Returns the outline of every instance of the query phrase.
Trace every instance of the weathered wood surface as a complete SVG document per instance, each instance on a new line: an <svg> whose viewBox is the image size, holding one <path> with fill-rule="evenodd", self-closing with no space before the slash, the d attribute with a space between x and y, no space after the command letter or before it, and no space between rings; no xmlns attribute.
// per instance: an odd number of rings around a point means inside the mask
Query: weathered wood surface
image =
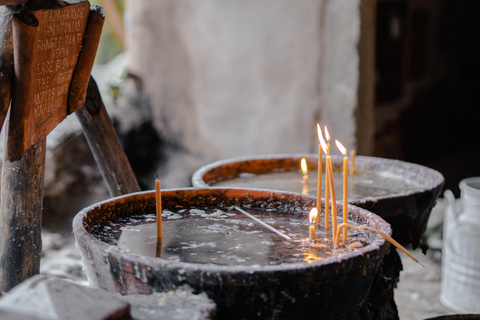
<svg viewBox="0 0 480 320"><path fill-rule="evenodd" d="M42 139L32 146L20 159L10 160L5 160L3 164L1 198L0 208L1 212L0 235L0 291L7 291L26 278L39 273L42 243L41 238L41 225L45 163L46 139Z"/></svg>
<svg viewBox="0 0 480 320"><path fill-rule="evenodd" d="M10 5L15 4L24 3L27 1L25 0L0 0L0 5Z"/></svg>
<svg viewBox="0 0 480 320"><path fill-rule="evenodd" d="M11 28L13 12L6 7L0 7L0 129L1 131L10 104L11 98L13 75L13 41Z"/></svg>
<svg viewBox="0 0 480 320"><path fill-rule="evenodd" d="M82 2L53 10L26 11L14 16L13 21L14 53L14 88L10 122L17 124L10 126L9 140L12 140L6 154L7 159L18 158L36 142L45 138L67 115L67 105L70 85L83 41L83 37L88 19L90 6L88 2Z"/></svg>
<svg viewBox="0 0 480 320"><path fill-rule="evenodd" d="M84 107L77 110L75 113L81 124L88 143L104 180L112 197L140 191L141 190L122 147L112 123L106 111L97 86L92 76L89 83L87 96Z"/></svg>
<svg viewBox="0 0 480 320"><path fill-rule="evenodd" d="M69 95L68 108L68 115L79 109L85 102L90 75L94 62L105 18L103 7L92 6L84 36L84 40L73 77Z"/></svg>
<svg viewBox="0 0 480 320"><path fill-rule="evenodd" d="M53 0L48 1L32 0L11 20L13 40L13 86L12 105L6 140L6 150L3 164L0 212L0 291L7 291L23 280L39 272L42 245L41 238L41 229L46 143L46 135L66 117L70 85L83 41L84 34L90 11L90 4L86 1L68 6L66 2ZM6 113L9 97L5 96L1 110ZM7 45L2 44L2 54L11 52ZM12 81L3 89L10 92ZM8 32L2 39L8 38Z"/></svg>

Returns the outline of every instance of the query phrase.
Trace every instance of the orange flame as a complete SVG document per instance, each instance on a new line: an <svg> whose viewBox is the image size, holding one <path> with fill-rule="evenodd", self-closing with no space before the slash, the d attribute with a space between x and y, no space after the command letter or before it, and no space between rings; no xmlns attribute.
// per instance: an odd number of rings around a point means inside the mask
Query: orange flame
<svg viewBox="0 0 480 320"><path fill-rule="evenodd" d="M317 130L319 141L323 140L323 137L321 128L319 124L317 122Z"/></svg>
<svg viewBox="0 0 480 320"><path fill-rule="evenodd" d="M325 126L325 136L328 143L330 141L330 137L329 132L327 128L327 126Z"/></svg>
<svg viewBox="0 0 480 320"><path fill-rule="evenodd" d="M313 207L315 208L312 208L309 214L309 221L310 223L314 223L316 221L317 213L318 213L317 208Z"/></svg>
<svg viewBox="0 0 480 320"><path fill-rule="evenodd" d="M307 159L303 158L301 160L301 168L303 175L306 175L308 171L307 167L306 160Z"/></svg>
<svg viewBox="0 0 480 320"><path fill-rule="evenodd" d="M321 147L324 153L327 154L327 146L325 140L324 141L323 136L319 135L319 139L320 141Z"/></svg>
<svg viewBox="0 0 480 320"><path fill-rule="evenodd" d="M347 150L338 140L335 140L336 145L340 152L345 156L346 156Z"/></svg>

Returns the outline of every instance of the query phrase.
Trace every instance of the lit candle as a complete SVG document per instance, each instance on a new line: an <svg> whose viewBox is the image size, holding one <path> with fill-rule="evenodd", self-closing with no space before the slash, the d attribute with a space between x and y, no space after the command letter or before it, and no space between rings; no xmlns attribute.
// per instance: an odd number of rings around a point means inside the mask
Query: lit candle
<svg viewBox="0 0 480 320"><path fill-rule="evenodd" d="M156 210L157 230L157 242L161 243L162 241L162 213L161 192L161 186L160 181L158 178L158 174L157 172L156 182L155 180L156 194Z"/></svg>
<svg viewBox="0 0 480 320"><path fill-rule="evenodd" d="M315 226L317 218L317 212L318 214L317 207L316 209L315 207L311 209L309 215L309 224L310 222L309 230L309 234L311 242L316 240L316 235Z"/></svg>
<svg viewBox="0 0 480 320"><path fill-rule="evenodd" d="M301 168L303 175L303 185L302 194L306 194L308 191L307 185L308 177L307 172L308 174L308 169L307 167L306 160L307 159L303 158L301 160Z"/></svg>
<svg viewBox="0 0 480 320"><path fill-rule="evenodd" d="M330 137L329 132L327 128L327 126L325 126L325 134L327 145L326 143L327 149L327 155L330 156Z"/></svg>
<svg viewBox="0 0 480 320"><path fill-rule="evenodd" d="M329 229L330 209L332 205L331 203L330 205L331 197L330 195L331 191L331 187L329 181L330 176L332 173L328 170L326 168L326 182L325 187L326 191L325 196L326 202L326 206L327 210L325 212L326 227L326 231L330 230ZM325 126L324 131L325 129L325 133L326 143L325 150L326 156L330 156L330 137L329 132L327 128L327 126ZM336 232L333 229L332 232Z"/></svg>
<svg viewBox="0 0 480 320"><path fill-rule="evenodd" d="M351 173L353 176L355 169L355 162L356 152L357 151L353 150L351 152Z"/></svg>
<svg viewBox="0 0 480 320"><path fill-rule="evenodd" d="M328 188L329 183L329 179L328 178L329 174L329 170L327 170L327 166L326 164L325 176L326 174L325 193L325 231L329 231L329 186ZM327 146L323 137L320 130L319 136L320 144L320 150L323 150L324 153L327 154ZM317 196L317 206L319 201L318 197L318 193ZM319 155L319 158L321 158L321 155ZM321 182L320 177L319 180Z"/></svg>
<svg viewBox="0 0 480 320"><path fill-rule="evenodd" d="M318 212L321 212L321 194L322 174L322 144L321 142L323 139L321 128L319 124L317 122L317 131L319 140L318 155L318 166L317 193L317 208ZM321 218L317 219L317 223L316 227L320 229L320 219Z"/></svg>
<svg viewBox="0 0 480 320"><path fill-rule="evenodd" d="M347 152L347 149L337 140L335 140L336 145L340 152L344 155L343 162L343 222L347 224L348 218L347 197L348 190L347 188L348 166L348 157L346 156ZM347 230L345 227L343 230L343 245L347 245Z"/></svg>
<svg viewBox="0 0 480 320"><path fill-rule="evenodd" d="M334 181L332 164L330 155L328 155L327 158L327 164L328 168L327 170L329 182L328 184L329 184L331 191L332 213L332 233L333 239L331 240L335 240L336 236L337 228L337 216L336 199Z"/></svg>

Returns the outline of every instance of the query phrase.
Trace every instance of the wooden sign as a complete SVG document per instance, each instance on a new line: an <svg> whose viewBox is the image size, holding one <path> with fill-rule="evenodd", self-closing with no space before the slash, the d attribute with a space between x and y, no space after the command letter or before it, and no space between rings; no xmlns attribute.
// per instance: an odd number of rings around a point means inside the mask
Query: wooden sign
<svg viewBox="0 0 480 320"><path fill-rule="evenodd" d="M86 1L59 8L25 12L15 15L13 21L14 55L14 90L12 103L6 159L19 158L36 142L46 137L68 114L68 103L70 88L84 40L85 32L90 12L90 5ZM85 86L89 82L86 78Z"/></svg>
<svg viewBox="0 0 480 320"><path fill-rule="evenodd" d="M0 5L10 5L14 4L23 3L26 1L24 0L0 0Z"/></svg>

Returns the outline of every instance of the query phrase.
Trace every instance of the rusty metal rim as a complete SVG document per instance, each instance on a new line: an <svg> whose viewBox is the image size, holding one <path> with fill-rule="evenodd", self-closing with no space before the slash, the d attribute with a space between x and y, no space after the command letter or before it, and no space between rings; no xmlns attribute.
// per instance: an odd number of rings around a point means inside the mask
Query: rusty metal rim
<svg viewBox="0 0 480 320"><path fill-rule="evenodd" d="M368 197L361 199L350 201L357 204L391 198L392 196L401 197L419 193L436 188L444 182L444 178L442 174L435 170L421 165L398 160L374 157L362 156L357 156L355 162L357 168L363 168L370 169L376 166L395 168L401 169L422 174L418 177L414 176L418 189L392 195L373 197ZM319 155L313 154L273 154L269 155L248 156L217 161L201 167L194 173L191 180L194 187L203 188L207 188L211 187L203 178L205 174L214 169L229 165L242 163L246 161L261 161L289 159L297 159L300 164L300 159L304 157L312 163L316 163ZM332 155L332 162L335 167L341 167L343 156ZM423 181L419 180L425 178Z"/></svg>

